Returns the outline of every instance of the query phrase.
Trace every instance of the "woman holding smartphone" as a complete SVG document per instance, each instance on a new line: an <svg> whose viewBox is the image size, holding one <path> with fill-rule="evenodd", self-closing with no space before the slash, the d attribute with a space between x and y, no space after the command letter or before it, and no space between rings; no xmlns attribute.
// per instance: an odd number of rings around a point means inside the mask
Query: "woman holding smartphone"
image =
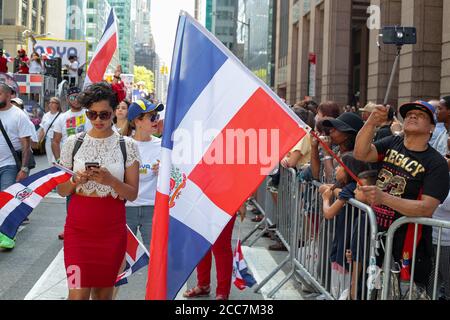
<svg viewBox="0 0 450 320"><path fill-rule="evenodd" d="M64 257L69 289L69 300L111 300L114 286L126 249L126 229L125 200L132 201L136 199L138 192L140 158L137 147L133 140L122 136L112 130L112 118L117 102L116 94L106 82L90 85L78 98L80 104L87 109L86 115L93 127L90 131L69 137L63 147L59 163L77 173L70 181L58 186L58 191L61 196L71 196L64 232Z"/></svg>

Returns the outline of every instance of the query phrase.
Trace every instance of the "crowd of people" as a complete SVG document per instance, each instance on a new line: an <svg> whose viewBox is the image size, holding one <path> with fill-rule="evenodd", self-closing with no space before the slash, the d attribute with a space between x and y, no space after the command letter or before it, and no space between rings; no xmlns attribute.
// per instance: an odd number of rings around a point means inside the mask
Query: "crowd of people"
<svg viewBox="0 0 450 320"><path fill-rule="evenodd" d="M358 111L340 107L337 103L330 101L319 104L309 101L302 101L291 107L298 117L317 132L321 141L311 136L302 139L279 164L286 168L294 168L301 182L318 181L322 183L320 191L322 202L313 206L303 200L304 212L320 212L322 219L336 219L335 230L328 258L331 264L331 294L336 298L361 298L354 284L361 268L361 255L356 262L355 244L351 242L350 217L346 217L345 204L352 198L371 206L377 218L378 231L385 233L394 221L403 216L412 217L427 217L450 221L449 198L449 120L450 96L438 100L413 102L401 105L398 110L404 122L399 121L393 107L369 103ZM427 292L430 298L434 282L434 263L436 259L438 232L437 228L421 226L419 231L414 279L415 284L424 289L428 287ZM393 259L400 267L400 280L409 281L411 269L414 231L411 225L403 225L394 237ZM449 299L449 287L450 279L448 245L448 233L443 229L440 253L438 281L438 298ZM278 191L279 173L274 173L267 184L276 204ZM287 250L274 233L270 231L264 235L276 241L268 250ZM312 230L318 230L319 221L313 213L304 217ZM352 230L354 240L356 234L364 234L365 225L361 225L359 230ZM377 265L381 268L384 258L384 251L377 258ZM349 266L352 262L355 273L349 278ZM335 154L342 160L343 166L336 161ZM256 216L253 221L261 221L261 216Z"/></svg>
<svg viewBox="0 0 450 320"><path fill-rule="evenodd" d="M44 143L49 165L57 162L77 173L72 179L58 187L58 193L67 199L67 217L64 231L57 236L64 241L66 270L75 265L82 268L81 288L70 287L69 299L112 299L115 277L124 267L126 223L134 233L140 232L145 246L150 247L153 213L161 149L162 121L159 117L165 106L146 99L140 99L132 103L125 98L119 67L112 84L100 83L92 85L83 91L73 84L67 94L68 111L63 112L60 100L55 97L50 99L47 112L36 130L10 86L0 83L0 125L4 138L0 140L0 190L4 190L13 184L26 178L33 167L31 147L32 143ZM300 181L318 180L324 184L320 187L324 219L336 219L337 229L329 259L339 283L339 273L348 268L346 264L354 262L356 271L360 269L359 261L354 261L355 251L351 244L338 240L345 223L342 218L345 205L349 199L354 198L371 206L376 214L379 231L386 231L393 222L402 216L417 217L433 217L450 222L449 194L449 155L450 96L439 100L411 102L400 106L397 111L405 121L399 122L394 108L369 103L359 110L343 108L331 100L318 104L311 101L302 101L291 107L295 114L318 134L320 141L309 134L299 141L281 161L280 166L296 169ZM212 253L216 260L218 283L216 299L228 299L231 287L231 269L232 263L231 236L235 219L232 219L212 249L198 266L198 285L184 293L187 298L210 295L210 273ZM437 233L424 225L418 245L418 265L414 278L417 283L426 286L431 276L436 250ZM438 279L443 300L450 298L449 280L450 238L444 231ZM405 226L397 233L393 254L396 261L403 265L411 259L409 237L411 227ZM33 53L30 61L24 52L20 52L22 72L41 72L42 62L39 55ZM273 173L269 186L273 201L277 202L279 175ZM13 249L16 241L0 233L0 248ZM279 241L271 249L286 250ZM341 158L342 164L338 163L328 149ZM352 288L351 298L357 298L357 289ZM339 289L332 294L339 298L343 291ZM239 211L242 219L245 215L245 205ZM257 216L252 220L257 223L262 218ZM382 253L377 264L382 265ZM352 286L346 283L337 288ZM340 258L344 252L348 260ZM310 206L309 211L318 209ZM313 225L320 222L310 221Z"/></svg>

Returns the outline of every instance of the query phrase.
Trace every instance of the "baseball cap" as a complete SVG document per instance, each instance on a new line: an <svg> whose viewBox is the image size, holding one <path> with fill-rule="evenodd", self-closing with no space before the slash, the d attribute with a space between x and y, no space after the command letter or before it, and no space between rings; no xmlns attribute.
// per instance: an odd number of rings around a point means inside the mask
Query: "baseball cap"
<svg viewBox="0 0 450 320"><path fill-rule="evenodd" d="M67 91L67 96L69 96L73 94L79 94L81 91L81 89L75 86L74 87L70 87Z"/></svg>
<svg viewBox="0 0 450 320"><path fill-rule="evenodd" d="M376 106L376 104L372 102L370 102L363 108L359 109L360 112L366 112L371 113L375 110Z"/></svg>
<svg viewBox="0 0 450 320"><path fill-rule="evenodd" d="M24 104L22 99L16 97L16 98L11 99L11 102L13 102L19 105L23 105Z"/></svg>
<svg viewBox="0 0 450 320"><path fill-rule="evenodd" d="M164 110L164 105L162 104L153 104L151 103L147 100L143 99L139 99L131 104L128 110L128 120L131 121L135 119L139 116L144 113L148 113L154 111L155 111L159 112Z"/></svg>
<svg viewBox="0 0 450 320"><path fill-rule="evenodd" d="M448 108L450 108L450 96L447 96L443 97L440 101L440 103L445 105Z"/></svg>
<svg viewBox="0 0 450 320"><path fill-rule="evenodd" d="M436 124L435 114L435 110L434 106L429 103L428 102L419 100L419 101L412 102L404 104L400 107L399 111L402 117L405 118L407 113L412 110L419 110L424 112L428 114L432 123Z"/></svg>
<svg viewBox="0 0 450 320"><path fill-rule="evenodd" d="M332 127L342 132L348 133L357 134L359 130L363 127L364 123L361 117L354 113L348 112L342 114L336 119L328 119L323 122L323 126L328 127Z"/></svg>

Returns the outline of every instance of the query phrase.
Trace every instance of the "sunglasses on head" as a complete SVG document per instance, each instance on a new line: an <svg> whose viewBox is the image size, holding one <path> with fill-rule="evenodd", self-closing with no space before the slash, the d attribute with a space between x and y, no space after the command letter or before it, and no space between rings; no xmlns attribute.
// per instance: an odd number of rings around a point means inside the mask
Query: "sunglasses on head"
<svg viewBox="0 0 450 320"><path fill-rule="evenodd" d="M86 112L86 114L87 118L92 121L96 120L98 116L100 119L101 120L108 120L111 118L112 114L112 112L104 111L99 112L99 113L95 111L90 111L90 110Z"/></svg>

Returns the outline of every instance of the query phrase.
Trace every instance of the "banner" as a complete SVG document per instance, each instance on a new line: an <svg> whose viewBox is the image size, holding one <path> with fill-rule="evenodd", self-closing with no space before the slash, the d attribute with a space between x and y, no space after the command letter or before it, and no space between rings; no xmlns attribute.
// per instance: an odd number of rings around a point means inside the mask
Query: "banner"
<svg viewBox="0 0 450 320"><path fill-rule="evenodd" d="M37 42L35 46L35 50L41 55L46 55L50 57L60 57L62 60L62 66L70 63L68 59L69 56L73 55L77 56L80 67L87 63L87 41L48 39L42 38L44 39L36 39ZM33 52L32 41L28 41L28 57Z"/></svg>

